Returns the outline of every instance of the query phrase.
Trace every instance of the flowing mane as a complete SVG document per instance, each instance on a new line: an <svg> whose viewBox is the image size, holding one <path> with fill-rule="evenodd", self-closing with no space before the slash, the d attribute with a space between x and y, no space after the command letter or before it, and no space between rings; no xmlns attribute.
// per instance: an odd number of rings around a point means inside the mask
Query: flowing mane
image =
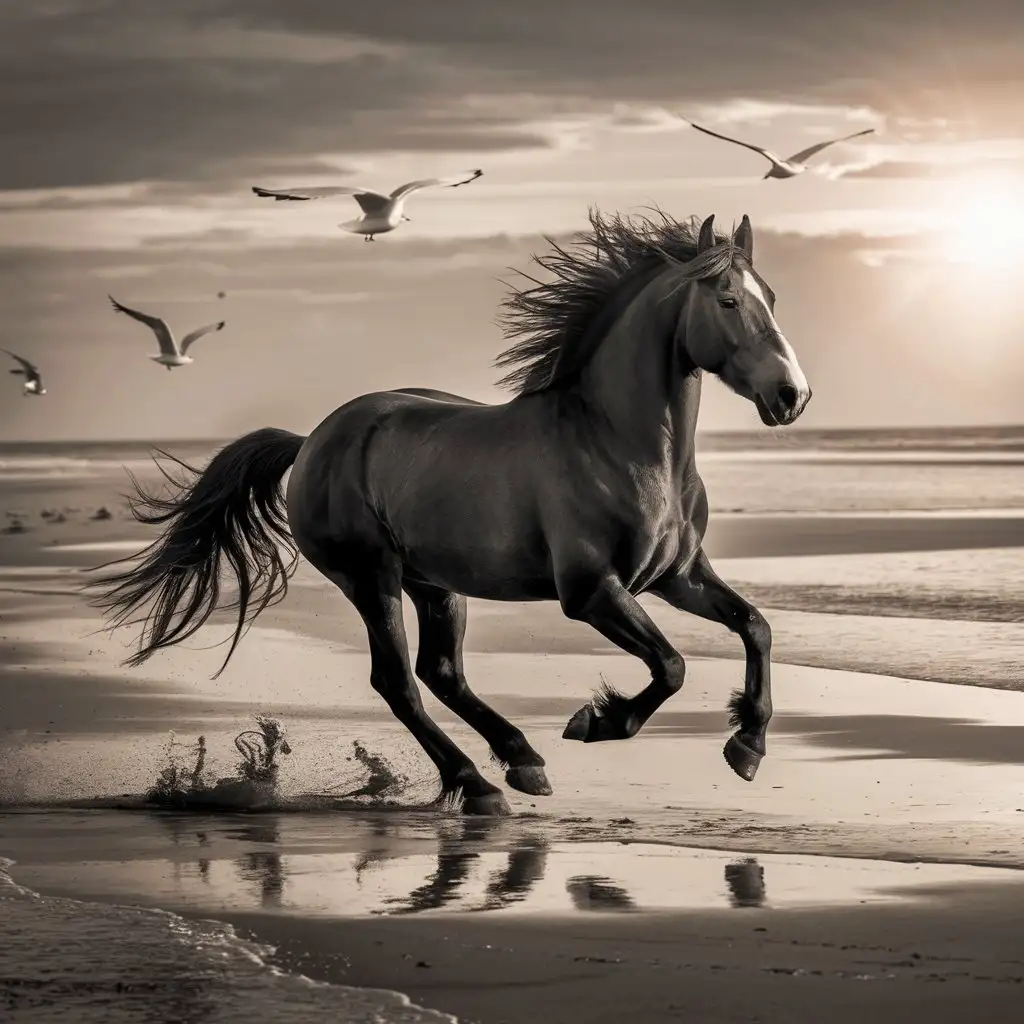
<svg viewBox="0 0 1024 1024"><path fill-rule="evenodd" d="M716 245L698 254L699 217L693 216L682 222L657 209L652 217L603 216L596 207L589 210L590 231L580 233L568 249L546 237L553 251L532 260L555 277L545 284L520 271L516 271L535 286L516 291L502 302L500 323L507 338L520 338L497 357L496 366L511 369L497 383L521 395L551 389L581 369L593 351L593 344L585 345L592 324L624 281L663 262L676 266L683 280L701 280L721 274L743 255L732 246L731 236L716 234Z"/></svg>

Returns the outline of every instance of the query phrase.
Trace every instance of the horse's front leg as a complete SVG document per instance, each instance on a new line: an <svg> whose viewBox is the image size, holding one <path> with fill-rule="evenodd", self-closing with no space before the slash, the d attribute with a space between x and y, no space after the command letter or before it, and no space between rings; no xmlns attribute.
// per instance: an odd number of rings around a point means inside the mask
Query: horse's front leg
<svg viewBox="0 0 1024 1024"><path fill-rule="evenodd" d="M772 713L770 678L771 628L759 611L722 581L713 570L704 552L700 551L687 571L659 579L649 589L674 607L722 624L742 638L746 654L745 689L734 693L729 703L730 723L737 730L725 745L724 754L729 765L743 780L752 781L766 750L766 732Z"/></svg>
<svg viewBox="0 0 1024 1024"><path fill-rule="evenodd" d="M557 579L560 603L566 616L589 624L622 650L643 660L650 670L652 677L650 684L634 697L625 697L606 683L595 695L592 701L574 714L563 732L563 738L588 742L629 738L635 735L658 708L684 685L685 661L664 636L643 608L618 580L576 572L566 574Z"/></svg>

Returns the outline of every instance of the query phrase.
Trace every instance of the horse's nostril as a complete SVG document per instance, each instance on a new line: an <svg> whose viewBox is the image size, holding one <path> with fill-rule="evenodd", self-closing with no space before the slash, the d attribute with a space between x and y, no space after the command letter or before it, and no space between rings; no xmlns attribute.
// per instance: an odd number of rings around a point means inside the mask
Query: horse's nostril
<svg viewBox="0 0 1024 1024"><path fill-rule="evenodd" d="M778 401L780 405L787 410L791 410L795 408L799 399L799 393L797 389L791 385L786 384L779 387L778 392Z"/></svg>

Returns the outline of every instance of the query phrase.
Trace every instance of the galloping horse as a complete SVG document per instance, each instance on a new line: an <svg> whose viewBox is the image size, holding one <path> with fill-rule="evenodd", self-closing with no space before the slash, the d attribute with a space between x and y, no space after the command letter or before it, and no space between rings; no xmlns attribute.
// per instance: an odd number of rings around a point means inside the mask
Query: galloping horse
<svg viewBox="0 0 1024 1024"><path fill-rule="evenodd" d="M714 374L754 406L770 428L794 422L812 396L806 379L774 316L775 294L753 267L753 232L746 214L732 236L716 235L712 219L624 218L590 212L591 229L574 245L535 259L552 279L512 294L504 305L506 335L519 339L497 359L516 397L492 406L443 392L412 388L361 395L335 410L306 438L274 427L256 430L221 448L202 473L174 459L189 475L171 499L140 492L132 510L139 521L167 527L134 566L88 584L116 627L152 600L132 666L196 633L219 604L222 561L237 580L237 625L222 671L249 623L269 604L283 598L300 553L344 593L365 621L371 657L371 684L427 752L439 772L443 798L461 798L464 814L510 814L504 796L424 711L415 678L486 739L510 786L531 795L551 794L542 759L521 732L471 691L462 669L467 597L504 601L558 600L566 617L585 622L650 668L651 682L632 698L605 686L569 720L562 737L587 742L631 738L684 681L685 663L635 598L649 591L676 608L725 625L740 636L746 651L745 687L730 699L730 723L736 730L724 745L725 760L740 777L751 782L764 754L770 716L770 628L763 616L716 575L701 547L709 516L706 492L695 465L695 433L703 370ZM413 674L403 622L402 591L409 595L418 616L420 645ZM285 502L280 481L291 466Z"/></svg>

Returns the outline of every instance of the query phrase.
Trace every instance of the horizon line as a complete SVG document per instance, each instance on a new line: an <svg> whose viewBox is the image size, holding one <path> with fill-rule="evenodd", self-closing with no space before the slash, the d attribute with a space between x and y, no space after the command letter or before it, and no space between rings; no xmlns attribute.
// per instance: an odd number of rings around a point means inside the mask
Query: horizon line
<svg viewBox="0 0 1024 1024"><path fill-rule="evenodd" d="M786 428L785 434L775 434L767 427L703 429L696 429L696 437L749 436L784 437L796 434L833 434L856 433L879 434L897 431L910 432L982 432L990 430L1024 430L1024 420L1013 422L966 424L953 426L946 424L847 426L813 427L797 424ZM87 444L130 444L148 445L224 443L245 435L244 432L230 435L185 437L98 437L94 438L66 437L21 440L0 438L0 447L8 445Z"/></svg>

